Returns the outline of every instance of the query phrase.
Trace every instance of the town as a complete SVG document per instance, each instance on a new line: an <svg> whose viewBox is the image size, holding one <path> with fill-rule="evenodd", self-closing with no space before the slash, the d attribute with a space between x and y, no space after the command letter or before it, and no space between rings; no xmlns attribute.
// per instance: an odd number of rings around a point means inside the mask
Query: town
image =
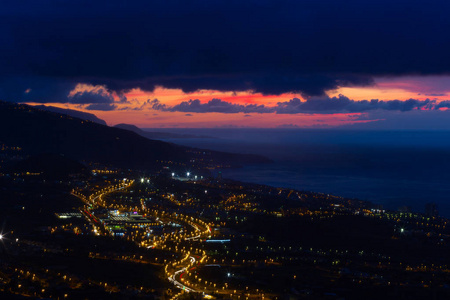
<svg viewBox="0 0 450 300"><path fill-rule="evenodd" d="M447 219L440 217L431 209L426 213L387 210L368 202L328 195L239 182L166 167L155 173L97 167L87 174L68 177L63 180L49 180L32 173L3 174L0 180L6 196L15 197L17 205L6 209L2 237L2 270L0 288L5 295L45 298L76 299L94 295L99 298L163 299L357 299L362 292L375 299L382 293L410 299L418 299L432 293L439 296L450 295L448 246L450 235ZM40 195L47 199L47 204L31 203ZM48 194L55 198L49 201Z"/></svg>

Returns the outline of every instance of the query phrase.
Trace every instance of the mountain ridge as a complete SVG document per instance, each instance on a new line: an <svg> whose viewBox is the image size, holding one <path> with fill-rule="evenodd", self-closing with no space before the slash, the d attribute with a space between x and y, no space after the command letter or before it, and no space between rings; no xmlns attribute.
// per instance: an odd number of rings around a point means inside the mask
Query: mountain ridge
<svg viewBox="0 0 450 300"><path fill-rule="evenodd" d="M80 111L71 109L67 109L51 106L41 105L37 105L32 107L56 113L65 114L74 117L89 121L90 121L104 125L107 125L106 121L103 120L99 118L94 114Z"/></svg>
<svg viewBox="0 0 450 300"><path fill-rule="evenodd" d="M0 126L10 129L0 131L0 142L10 145L23 147L25 153L32 155L44 153L62 154L69 158L81 161L93 162L125 168L148 169L153 169L170 164L185 168L196 167L205 169L215 166L237 167L245 164L269 162L270 160L261 156L229 153L191 148L161 141L146 138L128 130L111 127L69 116L69 115L50 112L24 104L16 104L8 102L0 102Z"/></svg>
<svg viewBox="0 0 450 300"><path fill-rule="evenodd" d="M194 138L213 138L211 137L202 135L180 134L168 132L164 132L148 131L142 129L132 124L121 123L113 126L114 127L132 131L140 135L150 139L173 139Z"/></svg>

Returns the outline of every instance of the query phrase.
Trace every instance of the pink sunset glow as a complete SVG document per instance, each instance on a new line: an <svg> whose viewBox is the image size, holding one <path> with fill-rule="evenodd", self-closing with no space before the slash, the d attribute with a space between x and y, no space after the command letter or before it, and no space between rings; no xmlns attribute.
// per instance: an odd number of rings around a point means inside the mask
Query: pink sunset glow
<svg viewBox="0 0 450 300"><path fill-rule="evenodd" d="M225 92L214 90L199 90L188 94L179 89L169 89L157 86L153 91L146 91L136 88L126 91L121 94L114 91L109 91L105 86L85 84L78 84L68 95L69 99L85 92L96 94L111 98L114 109L109 110L91 109L86 104L66 103L47 103L47 105L90 112L105 120L110 125L125 123L149 128L170 127L303 127L331 127L376 121L380 118L370 118L366 112L332 113L297 113L293 114L263 113L230 113L208 112L203 113L193 112L167 111L156 110L147 102L155 99L168 107L172 107L182 102L197 99L203 104L213 99L220 99L226 103L245 105L263 105L270 108L281 102L296 98L306 101L302 95L293 93L286 93L279 95L265 95L251 91L241 92ZM450 77L435 77L426 77L376 78L373 86L361 87L343 87L327 92L328 97L337 97L343 95L355 101L376 99L383 100L396 100L405 101L409 99L424 101L428 98L438 102L448 100L447 94L450 90ZM444 112L448 107L442 107L437 109ZM421 107L420 110L427 110L427 107Z"/></svg>

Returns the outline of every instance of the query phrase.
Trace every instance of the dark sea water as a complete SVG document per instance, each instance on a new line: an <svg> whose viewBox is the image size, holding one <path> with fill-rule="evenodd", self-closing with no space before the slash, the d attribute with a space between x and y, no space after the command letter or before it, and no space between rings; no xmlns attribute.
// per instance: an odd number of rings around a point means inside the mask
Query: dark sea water
<svg viewBox="0 0 450 300"><path fill-rule="evenodd" d="M167 141L190 146L239 153L251 153L260 154L272 159L275 163L249 166L239 169L222 170L223 177L237 180L325 193L367 200L380 204L389 209L397 209L402 206L409 206L414 211L424 212L425 203L432 202L438 203L440 214L450 218L450 131L403 131L399 132L383 131L304 130L292 129L166 129L167 132L184 133L210 136L211 138L172 139Z"/></svg>

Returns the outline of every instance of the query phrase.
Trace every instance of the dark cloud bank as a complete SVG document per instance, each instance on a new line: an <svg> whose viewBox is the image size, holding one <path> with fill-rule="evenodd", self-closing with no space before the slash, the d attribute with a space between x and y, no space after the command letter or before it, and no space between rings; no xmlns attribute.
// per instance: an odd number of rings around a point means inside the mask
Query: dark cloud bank
<svg viewBox="0 0 450 300"><path fill-rule="evenodd" d="M307 96L323 96L324 92L341 86L370 85L374 76L393 76L409 74L448 74L450 69L450 40L441 34L450 31L450 1L357 1L353 0L331 1L266 1L262 0L236 1L116 1L39 1L29 0L4 3L0 13L0 99L12 101L61 102L87 103L112 107L109 96L98 97L83 95L68 100L67 93L79 82L104 85L111 91L121 92L137 87L150 91L159 85L169 88L179 88L188 93L202 88L229 91L251 90L265 94L279 94L285 92L295 92ZM299 109L296 102L276 109ZM255 111L262 107L234 108ZM301 110L309 110L307 104L301 104ZM307 102L317 110L318 103ZM372 107L369 103L354 108ZM396 105L390 102L384 105Z"/></svg>
<svg viewBox="0 0 450 300"><path fill-rule="evenodd" d="M168 106L159 102L156 98L148 102L153 109L157 110L174 112L199 113L217 112L218 113L268 113L287 114L310 113L351 113L366 112L378 110L397 111L403 112L415 110L438 110L441 108L450 108L450 101L442 101L438 103L436 100L422 100L410 99L405 101L395 100L389 100L385 101L376 99L358 101L352 100L340 94L339 97L331 97L312 98L302 101L297 97L285 102L279 102L274 106L270 106L251 104L236 104L224 101L220 99L213 99L205 103L201 103L199 99L185 101L173 106Z"/></svg>

